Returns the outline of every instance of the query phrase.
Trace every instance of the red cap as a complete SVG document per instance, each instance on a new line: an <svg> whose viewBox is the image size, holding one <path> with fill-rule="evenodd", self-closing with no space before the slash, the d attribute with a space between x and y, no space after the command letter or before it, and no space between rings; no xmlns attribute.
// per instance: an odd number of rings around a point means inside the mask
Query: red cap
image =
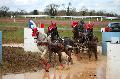
<svg viewBox="0 0 120 79"><path fill-rule="evenodd" d="M56 28L56 23L52 23L48 28L48 31L52 31L51 30Z"/></svg>
<svg viewBox="0 0 120 79"><path fill-rule="evenodd" d="M41 22L40 28L44 28L44 24L42 23Z"/></svg>
<svg viewBox="0 0 120 79"><path fill-rule="evenodd" d="M37 36L38 31L37 28L34 28L32 34L32 36Z"/></svg>
<svg viewBox="0 0 120 79"><path fill-rule="evenodd" d="M76 27L78 24L78 22L77 21L73 22L75 21L72 22L72 27Z"/></svg>
<svg viewBox="0 0 120 79"><path fill-rule="evenodd" d="M92 24L85 24L85 28L88 29L92 29L94 25L95 24L90 23Z"/></svg>

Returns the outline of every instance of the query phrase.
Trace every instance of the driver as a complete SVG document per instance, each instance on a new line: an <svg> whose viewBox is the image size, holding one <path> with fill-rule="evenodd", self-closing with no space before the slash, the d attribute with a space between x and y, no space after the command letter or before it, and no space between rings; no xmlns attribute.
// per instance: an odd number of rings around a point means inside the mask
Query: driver
<svg viewBox="0 0 120 79"><path fill-rule="evenodd" d="M51 24L48 28L48 35L51 35L51 41L52 41L59 38L59 35L57 30L56 23L51 23Z"/></svg>
<svg viewBox="0 0 120 79"><path fill-rule="evenodd" d="M84 31L84 24L85 24L83 20L82 19L79 23L78 27L79 31L83 33Z"/></svg>
<svg viewBox="0 0 120 79"><path fill-rule="evenodd" d="M77 39L77 38L79 34L78 26L78 22L73 21L72 24L73 32L74 36L73 34L73 39Z"/></svg>
<svg viewBox="0 0 120 79"><path fill-rule="evenodd" d="M93 28L94 24L92 23L87 23L89 24L85 24L85 26L86 32L89 38L89 40L92 40L93 34Z"/></svg>

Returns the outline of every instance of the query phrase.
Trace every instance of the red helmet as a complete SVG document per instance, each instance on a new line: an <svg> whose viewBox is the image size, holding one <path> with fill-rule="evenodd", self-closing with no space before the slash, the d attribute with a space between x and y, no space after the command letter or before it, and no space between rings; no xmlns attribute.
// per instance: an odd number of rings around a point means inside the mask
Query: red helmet
<svg viewBox="0 0 120 79"><path fill-rule="evenodd" d="M37 36L38 32L37 28L34 28L32 34L32 36Z"/></svg>
<svg viewBox="0 0 120 79"><path fill-rule="evenodd" d="M56 28L56 23L50 23L52 24L48 27L48 31L52 31L51 30Z"/></svg>
<svg viewBox="0 0 120 79"><path fill-rule="evenodd" d="M71 26L74 28L75 27L78 25L78 21L73 21Z"/></svg>
<svg viewBox="0 0 120 79"><path fill-rule="evenodd" d="M94 24L92 23L88 23L90 24L85 24L85 28L88 29L93 29Z"/></svg>

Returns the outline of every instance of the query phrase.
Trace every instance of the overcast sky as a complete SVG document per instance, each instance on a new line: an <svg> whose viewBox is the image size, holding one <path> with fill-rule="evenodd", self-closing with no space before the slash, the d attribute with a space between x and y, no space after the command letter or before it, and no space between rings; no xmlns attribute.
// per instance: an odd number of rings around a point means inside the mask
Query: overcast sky
<svg viewBox="0 0 120 79"><path fill-rule="evenodd" d="M92 9L93 10L106 10L108 12L115 12L120 15L120 0L0 0L0 6L4 6L3 5L8 7L11 9L9 10L15 11L19 9L23 9L27 11L34 11L32 10L36 9L40 11L44 11L45 7L49 4L54 3L60 5L60 8L58 9L63 9L62 3L63 4L65 4L67 6L70 1L72 3L71 7L77 8L76 9L78 12L82 7L83 6L84 6L90 10Z"/></svg>

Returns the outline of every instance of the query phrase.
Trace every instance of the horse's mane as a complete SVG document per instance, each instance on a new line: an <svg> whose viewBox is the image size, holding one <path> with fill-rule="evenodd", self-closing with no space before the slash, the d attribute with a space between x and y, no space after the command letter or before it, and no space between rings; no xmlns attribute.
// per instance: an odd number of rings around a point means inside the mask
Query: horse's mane
<svg viewBox="0 0 120 79"><path fill-rule="evenodd" d="M50 36L47 36L47 34L39 32L37 40L39 42L50 42Z"/></svg>

